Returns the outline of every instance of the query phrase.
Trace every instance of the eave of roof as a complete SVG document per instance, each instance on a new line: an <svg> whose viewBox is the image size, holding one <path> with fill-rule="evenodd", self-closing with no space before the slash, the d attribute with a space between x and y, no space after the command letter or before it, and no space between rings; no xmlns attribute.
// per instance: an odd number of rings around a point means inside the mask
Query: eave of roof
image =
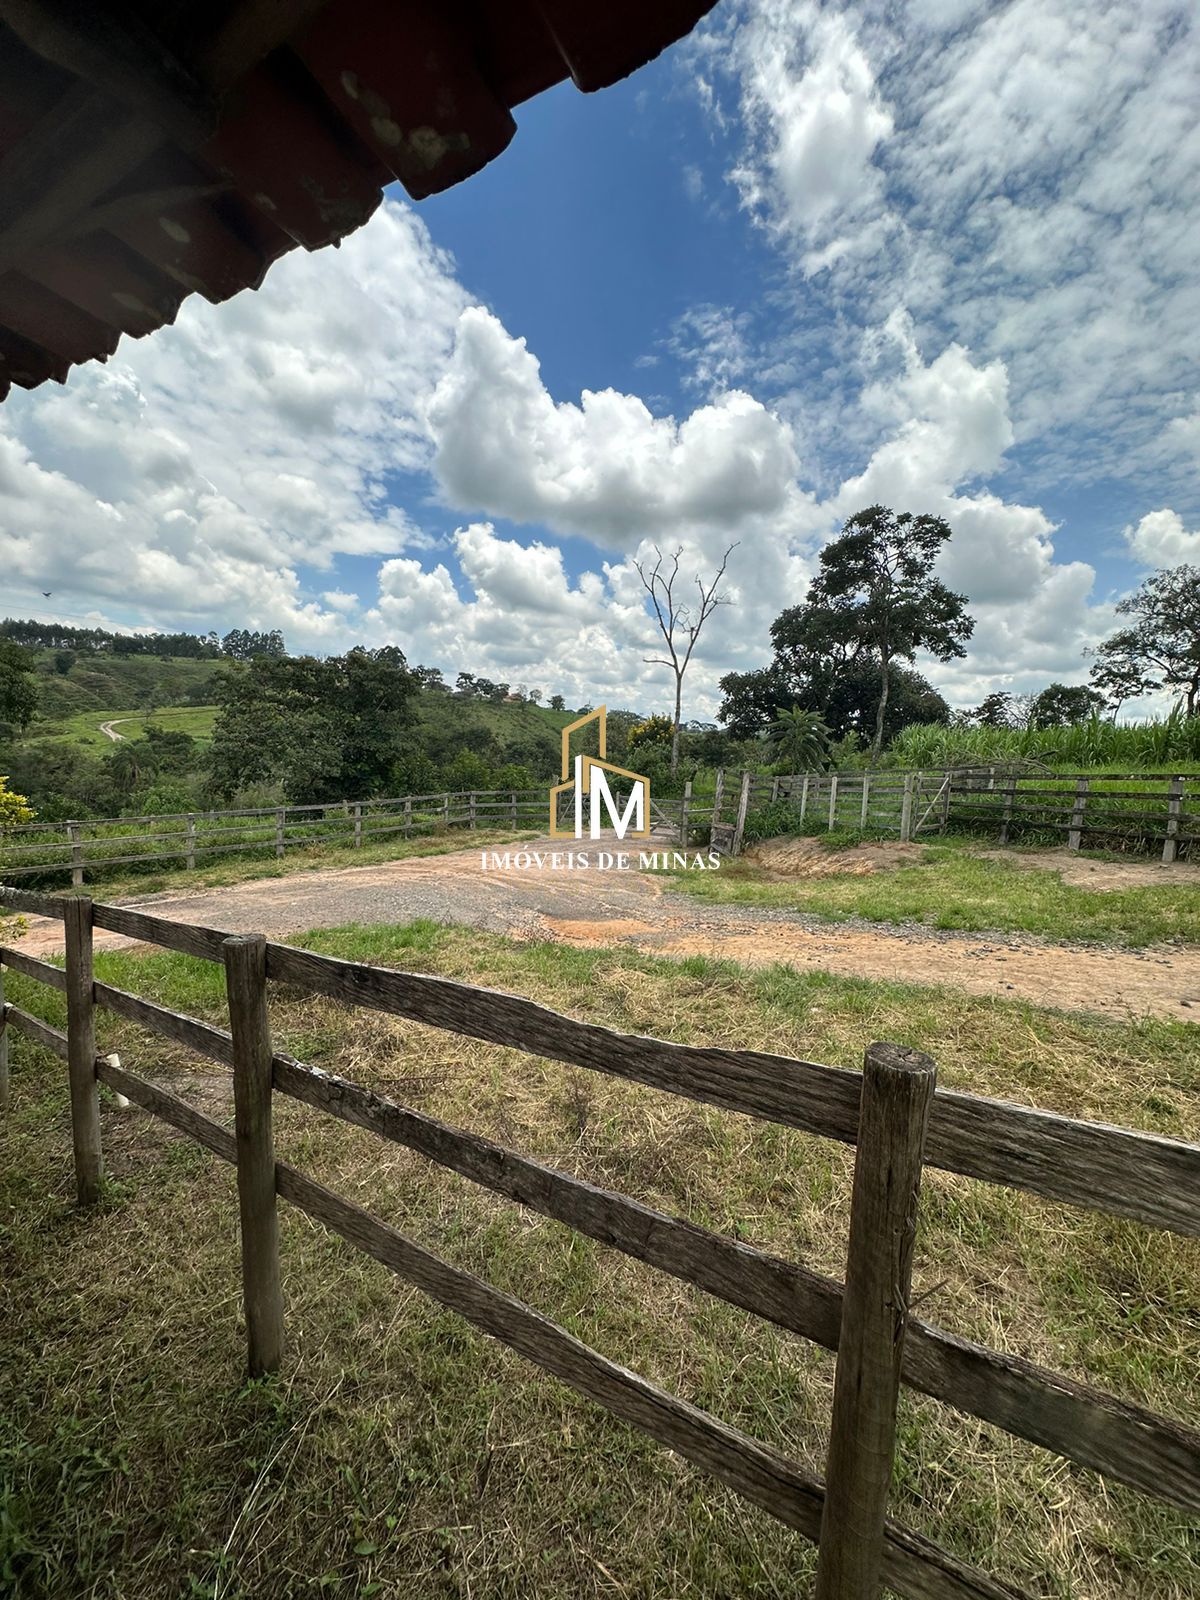
<svg viewBox="0 0 1200 1600"><path fill-rule="evenodd" d="M260 283L274 260L299 245L311 250L335 243L369 219L393 179L418 200L465 180L502 152L516 130L511 108L569 76L584 92L604 88L635 70L690 30L715 0L606 0L602 6L567 0L175 0L0 0L0 392L66 378L71 365L111 355L122 333L140 337L171 321L189 292L216 303Z"/></svg>

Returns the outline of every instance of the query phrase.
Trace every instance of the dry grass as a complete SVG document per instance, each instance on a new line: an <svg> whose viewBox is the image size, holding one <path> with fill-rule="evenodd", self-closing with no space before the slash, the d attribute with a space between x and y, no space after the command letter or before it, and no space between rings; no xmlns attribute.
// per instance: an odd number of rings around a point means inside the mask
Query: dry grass
<svg viewBox="0 0 1200 1600"><path fill-rule="evenodd" d="M14 1107L0 1178L8 1262L0 1291L0 1572L21 1596L460 1596L788 1596L806 1592L812 1553L768 1519L436 1307L296 1212L282 1215L289 1353L280 1379L243 1386L233 1174L137 1110L104 1112L112 1197L98 1214L81 1218L70 1206L69 1132L61 1066L23 1044L14 1053ZM539 945L423 925L322 932L305 942L333 953L458 976L531 995L579 1016L691 1042L734 1043L853 1064L870 1038L894 1037L933 1051L945 1082L1183 1137L1200 1135L1200 1042L1186 1024L1119 1025L927 990ZM841 1276L851 1155L838 1146L605 1078L281 989L272 1000L276 1041L297 1055L579 1174ZM279 1098L279 1153L452 1259L532 1303L602 1350L820 1470L834 1362L825 1353L364 1134ZM926 1184L915 1283L928 1319L1083 1377L1173 1415L1194 1418L1200 1393L1200 1251L1193 1243L930 1171ZM926 1399L905 1395L894 1514L1045 1600L1200 1596L1200 1546L1188 1519ZM220 1017L220 973L179 956L101 955L103 977L196 1014ZM102 1039L134 1070L172 1081L218 1116L228 1113L227 1075L110 1018ZM22 1001L53 1017L59 997L10 979Z"/></svg>

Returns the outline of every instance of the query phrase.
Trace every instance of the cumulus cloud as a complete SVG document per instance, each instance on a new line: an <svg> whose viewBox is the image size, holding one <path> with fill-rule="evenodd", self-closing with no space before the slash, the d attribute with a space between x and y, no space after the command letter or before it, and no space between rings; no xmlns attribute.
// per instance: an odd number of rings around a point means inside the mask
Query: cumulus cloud
<svg viewBox="0 0 1200 1600"><path fill-rule="evenodd" d="M1125 529L1125 539L1130 550L1141 566L1158 569L1200 562L1200 530L1186 531L1182 518L1173 510L1165 508L1146 514L1135 526Z"/></svg>
<svg viewBox="0 0 1200 1600"><path fill-rule="evenodd" d="M285 627L296 640L318 648L336 640L344 603L302 596L299 566L327 567L336 556L391 553L424 542L420 530L385 495L386 475L422 467L429 453L422 407L444 365L466 295L422 224L403 206L389 204L338 252L292 254L276 265L263 288L215 308L192 296L175 325L142 342L124 341L110 365L77 369L66 386L13 394L0 412L0 561L13 588L70 590L76 601L114 605L133 599L152 614L206 626L214 615Z"/></svg>
<svg viewBox="0 0 1200 1600"><path fill-rule="evenodd" d="M611 550L634 550L647 534L666 540L700 527L735 530L752 518L782 511L792 493L797 467L789 429L762 404L741 390L728 391L682 420L655 417L641 398L611 390L583 392L580 403L555 401L544 386L536 357L487 310L476 306L461 313L453 355L428 409L435 446L433 467L451 504L586 537Z"/></svg>

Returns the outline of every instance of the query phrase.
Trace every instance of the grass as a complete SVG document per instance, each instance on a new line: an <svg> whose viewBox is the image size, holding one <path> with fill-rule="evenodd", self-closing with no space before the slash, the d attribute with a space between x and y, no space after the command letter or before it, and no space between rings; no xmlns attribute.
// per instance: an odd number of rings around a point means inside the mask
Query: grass
<svg viewBox="0 0 1200 1600"><path fill-rule="evenodd" d="M116 898L230 886L250 881L288 877L295 874L377 865L384 863L491 847L537 836L537 830L492 830L457 827L449 830L439 829L407 839L396 833L375 844L365 843L360 848L339 844L317 844L310 847L289 846L283 857L275 857L273 844L206 861L201 856L196 868L132 873L114 868L102 873L89 872L82 892L107 901ZM68 893L65 871L58 874L53 892Z"/></svg>
<svg viewBox="0 0 1200 1600"><path fill-rule="evenodd" d="M87 1217L72 1209L66 1079L59 1063L18 1038L0 1187L7 1264L0 1286L0 1579L16 1597L358 1597L773 1597L807 1592L813 1557L803 1542L423 1298L295 1212L281 1211L289 1351L278 1379L243 1384L235 1192L231 1171L136 1110L103 1109L110 1178L106 1205ZM590 1019L687 1041L746 1045L853 1065L870 1039L889 1036L932 1051L946 1083L1184 1137L1200 1135L1200 1032L1171 1022L1119 1024L932 990L539 944L421 924L322 931L302 941L316 949L509 988ZM271 1017L277 1046L586 1177L841 1276L851 1156L842 1148L609 1079L277 988ZM833 1363L824 1353L342 1124L280 1100L278 1151L451 1259L530 1301L609 1354L821 1470ZM924 1194L915 1284L926 1317L1186 1419L1200 1390L1200 1249L1186 1241L930 1171ZM1200 1546L1191 1520L919 1397L905 1394L893 1514L1045 1600L1192 1599L1200 1594ZM98 976L205 1018L222 1017L219 969L170 953L98 952ZM100 1045L220 1116L228 1114L228 1074L105 1016ZM57 1020L62 997L10 974L11 998Z"/></svg>
<svg viewBox="0 0 1200 1600"><path fill-rule="evenodd" d="M107 711L86 710L59 720L34 723L26 737L28 743L60 742L102 750L113 749L116 743L101 731L102 724L109 721L117 723L115 730L128 740L140 738L148 725L185 733L202 742L210 740L218 710L216 706L189 706L162 707L152 713L129 708Z"/></svg>
<svg viewBox="0 0 1200 1600"><path fill-rule="evenodd" d="M916 859L901 860L895 868L862 876L847 875L779 881L746 860L727 860L719 873L671 872L672 887L703 900L795 910L837 922L852 918L892 924L915 923L945 929L1027 933L1065 941L1095 941L1134 947L1169 941L1200 943L1200 884L1190 882L1097 891L1066 884L1054 868L1029 868L995 854L985 858L964 845L927 846ZM826 835L831 849L858 840L858 834Z"/></svg>

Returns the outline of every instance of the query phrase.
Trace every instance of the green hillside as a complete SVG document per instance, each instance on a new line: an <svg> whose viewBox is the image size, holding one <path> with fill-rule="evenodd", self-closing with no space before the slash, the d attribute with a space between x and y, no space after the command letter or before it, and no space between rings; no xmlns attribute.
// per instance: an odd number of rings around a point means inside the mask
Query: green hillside
<svg viewBox="0 0 1200 1600"><path fill-rule="evenodd" d="M212 704L218 682L230 669L224 661L148 656L122 656L43 649L32 651L39 694L39 717L30 733L42 738L81 714L92 711L111 717L151 710L156 707Z"/></svg>

